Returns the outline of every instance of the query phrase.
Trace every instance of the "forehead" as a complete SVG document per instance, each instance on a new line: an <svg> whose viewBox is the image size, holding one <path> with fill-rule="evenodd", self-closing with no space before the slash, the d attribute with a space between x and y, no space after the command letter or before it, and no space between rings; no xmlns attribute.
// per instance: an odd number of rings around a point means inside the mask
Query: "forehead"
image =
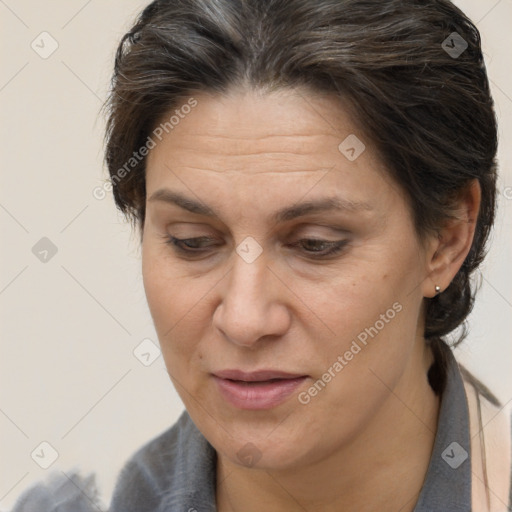
<svg viewBox="0 0 512 512"><path fill-rule="evenodd" d="M217 204L225 192L241 201L264 204L266 200L271 201L274 211L286 197L287 204L301 198L312 199L320 195L334 197L340 191L345 205L366 204L370 210L368 198L378 190L382 197L384 185L394 187L371 145L349 113L336 98L299 89L286 89L268 93L252 90L237 90L225 95L215 95L203 93L191 95L197 104L191 109L184 109L175 123L164 130L161 139L149 153L147 164L147 193L148 199L164 187L181 190L184 195L197 198L208 204ZM181 108L178 104L173 111L162 116L163 123ZM160 200L166 195L160 192Z"/></svg>
<svg viewBox="0 0 512 512"><path fill-rule="evenodd" d="M304 155L312 154L317 158L320 148L324 146L336 150L340 142L349 135L360 131L355 122L337 98L331 95L315 94L306 89L281 89L271 92L263 92L259 90L234 89L224 95L201 92L192 96L196 104L192 109L186 108L180 116L172 116L173 112L179 113L188 101L185 97L172 112L165 113L160 121L161 140L150 154L149 159L155 154L168 150L196 150L200 147L202 153L215 155L242 156L255 154L259 152ZM174 117L172 125L165 122Z"/></svg>

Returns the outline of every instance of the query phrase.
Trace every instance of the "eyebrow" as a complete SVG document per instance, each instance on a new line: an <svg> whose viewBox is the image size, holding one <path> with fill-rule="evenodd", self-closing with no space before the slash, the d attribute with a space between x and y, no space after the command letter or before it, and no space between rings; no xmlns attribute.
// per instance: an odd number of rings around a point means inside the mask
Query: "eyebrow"
<svg viewBox="0 0 512 512"><path fill-rule="evenodd" d="M271 215L270 220L276 223L289 221L306 215L328 211L346 211L350 212L369 211L374 209L369 203L348 200L337 196L312 200L286 207L275 212ZM211 207L186 196L181 193L167 189L159 189L151 195L148 202L158 201L179 206L181 208L195 214L221 219L219 214Z"/></svg>

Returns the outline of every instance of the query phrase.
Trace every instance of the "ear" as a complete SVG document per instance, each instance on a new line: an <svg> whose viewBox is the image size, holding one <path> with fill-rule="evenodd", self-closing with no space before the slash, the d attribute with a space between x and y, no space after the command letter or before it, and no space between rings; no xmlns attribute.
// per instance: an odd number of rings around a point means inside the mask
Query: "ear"
<svg viewBox="0 0 512 512"><path fill-rule="evenodd" d="M459 195L456 201L455 210L456 218L448 219L435 235L430 238L428 245L426 264L427 264L427 276L422 285L423 297L432 297L436 295L435 287L439 285L441 292L447 288L462 265L472 245L481 201L481 189L478 180L474 178Z"/></svg>

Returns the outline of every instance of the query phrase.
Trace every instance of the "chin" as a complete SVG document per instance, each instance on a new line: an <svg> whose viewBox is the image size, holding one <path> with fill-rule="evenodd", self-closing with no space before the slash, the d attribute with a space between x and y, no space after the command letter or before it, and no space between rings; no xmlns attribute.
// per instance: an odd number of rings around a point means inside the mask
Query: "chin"
<svg viewBox="0 0 512 512"><path fill-rule="evenodd" d="M278 447L252 443L250 441L238 451L233 451L231 447L228 456L232 463L242 467L273 471L283 471L292 469L301 463L301 455L297 450L297 444Z"/></svg>
<svg viewBox="0 0 512 512"><path fill-rule="evenodd" d="M215 447L234 464L239 466L264 470L278 471L292 469L301 464L308 458L308 452L314 452L314 446L305 446L304 441L307 436L297 435L296 437L284 431L279 436L272 434L268 435L268 431L264 430L251 434L240 431L229 440L223 440Z"/></svg>

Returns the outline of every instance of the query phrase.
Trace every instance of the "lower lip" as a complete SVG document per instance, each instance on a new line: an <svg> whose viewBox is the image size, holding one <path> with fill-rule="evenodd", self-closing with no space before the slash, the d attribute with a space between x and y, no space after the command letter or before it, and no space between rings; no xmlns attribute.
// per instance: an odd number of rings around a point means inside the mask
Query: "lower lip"
<svg viewBox="0 0 512 512"><path fill-rule="evenodd" d="M214 376L214 378L222 395L226 400L237 408L251 410L261 410L273 408L285 401L304 381L307 377L306 376L290 379L283 379L274 381L270 381L247 383L225 379Z"/></svg>

